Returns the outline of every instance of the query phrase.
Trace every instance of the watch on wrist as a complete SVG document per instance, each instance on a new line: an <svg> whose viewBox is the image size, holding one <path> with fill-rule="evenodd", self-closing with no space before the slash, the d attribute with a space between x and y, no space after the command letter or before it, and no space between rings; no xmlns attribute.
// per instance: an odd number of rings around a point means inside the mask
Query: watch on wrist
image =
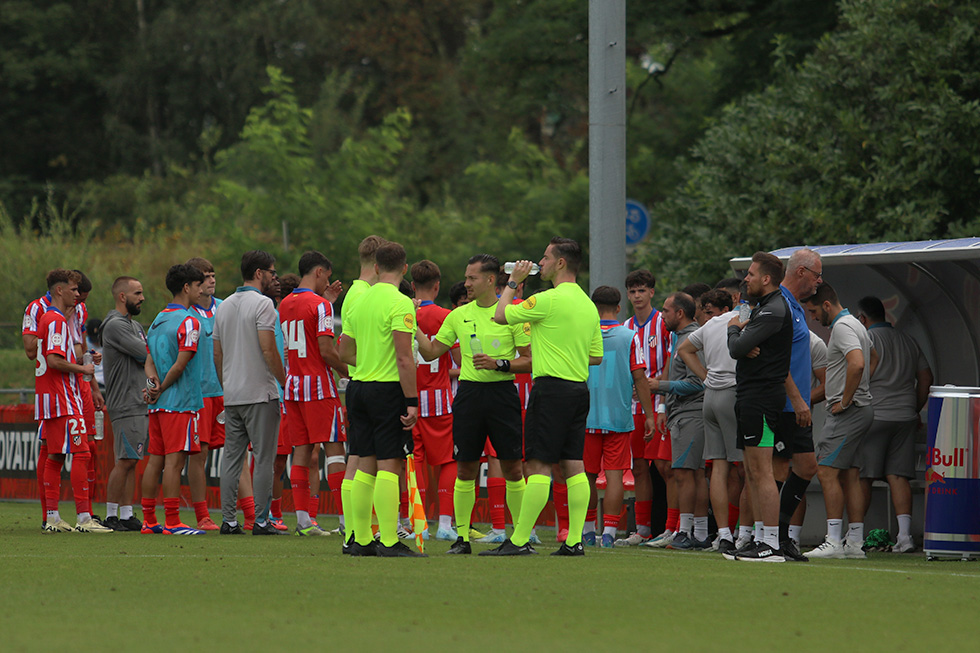
<svg viewBox="0 0 980 653"><path fill-rule="evenodd" d="M512 289L516 290L518 286L518 283L512 280L508 281L507 286Z"/></svg>
<svg viewBox="0 0 980 653"><path fill-rule="evenodd" d="M509 372L511 365L511 361L504 359L498 359L495 363L497 371L505 373Z"/></svg>

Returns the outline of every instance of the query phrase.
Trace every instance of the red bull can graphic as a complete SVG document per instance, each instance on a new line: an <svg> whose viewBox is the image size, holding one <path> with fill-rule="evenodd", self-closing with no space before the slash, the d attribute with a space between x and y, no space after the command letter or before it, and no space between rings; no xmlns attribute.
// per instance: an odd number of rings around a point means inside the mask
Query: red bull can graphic
<svg viewBox="0 0 980 653"><path fill-rule="evenodd" d="M927 467L926 471L924 549L928 558L945 557L980 557L980 388L945 387L935 386L931 389L928 407Z"/></svg>

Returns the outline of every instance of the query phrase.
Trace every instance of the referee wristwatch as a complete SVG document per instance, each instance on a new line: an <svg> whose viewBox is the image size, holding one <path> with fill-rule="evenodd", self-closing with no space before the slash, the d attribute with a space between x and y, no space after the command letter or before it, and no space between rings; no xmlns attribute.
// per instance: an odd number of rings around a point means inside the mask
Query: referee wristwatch
<svg viewBox="0 0 980 653"><path fill-rule="evenodd" d="M512 289L516 290L518 286L518 283L512 280L508 281L507 286Z"/></svg>
<svg viewBox="0 0 980 653"><path fill-rule="evenodd" d="M495 361L496 368L498 372L506 373L510 371L511 364L510 360L503 359L499 359Z"/></svg>

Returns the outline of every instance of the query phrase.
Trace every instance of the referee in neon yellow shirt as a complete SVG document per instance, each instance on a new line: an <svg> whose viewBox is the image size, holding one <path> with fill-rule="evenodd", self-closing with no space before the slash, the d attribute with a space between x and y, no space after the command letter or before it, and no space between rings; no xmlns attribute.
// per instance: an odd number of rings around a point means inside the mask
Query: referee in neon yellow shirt
<svg viewBox="0 0 980 653"><path fill-rule="evenodd" d="M494 321L500 324L530 323L534 382L525 419L525 449L528 478L519 517L512 537L495 549L484 551L480 555L526 555L536 553L529 545L529 535L549 497L552 464L560 463L568 488L569 532L567 540L551 555L580 556L585 554L581 540L590 493L582 459L590 397L587 385L589 366L602 363L603 348L599 316L595 305L575 280L583 257L579 244L571 239L556 237L551 240L539 264L541 279L552 282L554 288L531 296L518 305L512 305L516 287L529 275L531 261L519 261L496 307Z"/></svg>

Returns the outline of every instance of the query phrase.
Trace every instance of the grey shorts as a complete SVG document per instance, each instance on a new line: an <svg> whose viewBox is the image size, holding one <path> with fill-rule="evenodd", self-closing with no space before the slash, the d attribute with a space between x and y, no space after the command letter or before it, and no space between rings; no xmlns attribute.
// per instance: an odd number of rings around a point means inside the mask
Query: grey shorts
<svg viewBox="0 0 980 653"><path fill-rule="evenodd" d="M120 418L111 421L111 425L114 439L114 453L116 459L141 459L147 454L149 415L137 416Z"/></svg>
<svg viewBox="0 0 980 653"><path fill-rule="evenodd" d="M743 458L743 451L736 446L737 434L737 422L735 412L736 388L732 387L720 390L705 389L704 394L703 414L704 430L704 459L709 460L726 460L730 462L741 462Z"/></svg>
<svg viewBox="0 0 980 653"><path fill-rule="evenodd" d="M704 421L700 415L692 414L688 416L683 416L669 423L672 456L673 458L671 468L676 469L689 469L694 470L704 467L704 459L703 455L705 439Z"/></svg>
<svg viewBox="0 0 980 653"><path fill-rule="evenodd" d="M918 425L918 419L909 421L891 421L875 420L861 442L858 453L858 464L861 478L881 479L888 475L915 478L915 459L914 440Z"/></svg>
<svg viewBox="0 0 980 653"><path fill-rule="evenodd" d="M857 466L857 452L861 442L874 420L873 409L870 405L861 407L853 405L837 416L828 412L822 434L816 444L815 451L818 464L839 469L846 469Z"/></svg>

